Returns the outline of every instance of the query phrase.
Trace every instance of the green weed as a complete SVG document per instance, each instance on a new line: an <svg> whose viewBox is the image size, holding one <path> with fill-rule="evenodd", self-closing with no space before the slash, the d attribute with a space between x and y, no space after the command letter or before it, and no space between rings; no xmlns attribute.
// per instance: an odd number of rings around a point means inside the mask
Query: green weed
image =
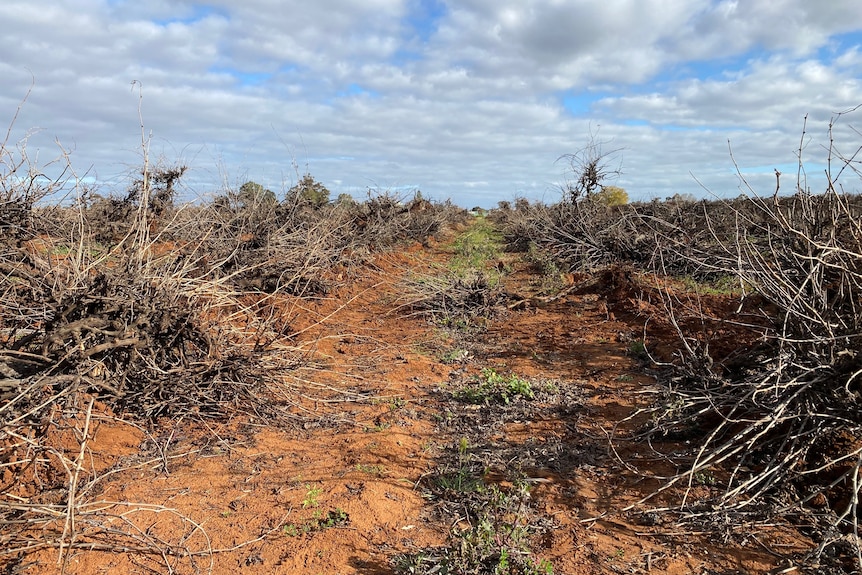
<svg viewBox="0 0 862 575"><path fill-rule="evenodd" d="M503 245L503 237L499 230L484 217L479 217L471 227L455 239L451 247L454 255L448 267L456 272L470 270L487 270L491 263L499 259L502 253ZM497 270L495 280L499 280L502 270Z"/></svg>
<svg viewBox="0 0 862 575"><path fill-rule="evenodd" d="M462 437L459 441L457 449L458 453L457 463L454 469L439 474L434 480L436 487L448 492L462 493L481 492L484 488L484 482L482 478L482 473L477 470L470 460L468 451L469 447L469 443L466 437Z"/></svg>
<svg viewBox="0 0 862 575"><path fill-rule="evenodd" d="M376 398L371 400L371 405L380 405L384 404L388 406L390 411L396 411L404 407L408 403L405 399L401 397L389 397L387 398Z"/></svg>
<svg viewBox="0 0 862 575"><path fill-rule="evenodd" d="M484 487L484 483L481 477L477 476L474 471L466 467L460 467L451 472L441 474L434 479L439 488L448 491L461 493L480 492Z"/></svg>
<svg viewBox="0 0 862 575"><path fill-rule="evenodd" d="M468 350L457 348L447 352L443 354L439 357L439 361L444 364L448 365L464 361L469 358L470 354Z"/></svg>
<svg viewBox="0 0 862 575"><path fill-rule="evenodd" d="M742 293L742 287L738 278L732 275L719 275L706 280L698 280L690 276L684 276L679 278L687 290L701 295L724 296L735 296Z"/></svg>
<svg viewBox="0 0 862 575"><path fill-rule="evenodd" d="M312 507L318 507L319 503L318 498L322 493L322 489L317 487L312 488L310 485L305 485L308 490L301 504L304 509Z"/></svg>
<svg viewBox="0 0 862 575"><path fill-rule="evenodd" d="M531 550L531 539L537 531L528 521L529 514L525 503L530 499L526 485L519 484L510 492L505 492L494 486L487 489L476 511L478 515L471 527L461 531L452 531L450 545L443 549L425 550L415 554L397 557L394 562L396 573L455 575L465 573L484 575L553 575L553 565L547 560L536 557Z"/></svg>
<svg viewBox="0 0 862 575"><path fill-rule="evenodd" d="M638 359L648 359L649 356L646 349L645 344L642 340L635 340L630 343L628 351L630 355Z"/></svg>
<svg viewBox="0 0 862 575"><path fill-rule="evenodd" d="M698 485L705 486L713 486L717 485L718 481L716 477L712 471L708 470L703 470L695 473L693 477L693 482Z"/></svg>
<svg viewBox="0 0 862 575"><path fill-rule="evenodd" d="M318 511L309 519L299 524L293 523L285 524L282 528L282 533L287 536L294 537L310 533L318 532L322 531L349 523L349 516L342 508L337 508L324 513Z"/></svg>
<svg viewBox="0 0 862 575"><path fill-rule="evenodd" d="M538 279L530 282L538 287L541 294L553 294L558 292L566 286L562 271L553 256L548 252L540 248L534 243L530 242L527 252L524 255L524 259L538 274Z"/></svg>
<svg viewBox="0 0 862 575"><path fill-rule="evenodd" d="M501 375L491 368L484 368L481 374L455 393L455 397L464 401L477 404L488 404L494 402L501 402L508 405L514 397L520 396L526 399L533 399L535 395L530 382L513 374L506 376Z"/></svg>

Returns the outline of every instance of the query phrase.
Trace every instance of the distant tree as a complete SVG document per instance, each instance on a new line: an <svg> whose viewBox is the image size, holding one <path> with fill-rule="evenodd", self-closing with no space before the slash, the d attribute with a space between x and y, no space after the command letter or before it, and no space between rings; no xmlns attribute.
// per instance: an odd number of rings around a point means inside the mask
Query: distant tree
<svg viewBox="0 0 862 575"><path fill-rule="evenodd" d="M318 208L327 204L329 200L330 191L321 183L317 181L309 174L305 174L298 183L288 190L287 197L288 201L293 201L300 205L306 205L314 208Z"/></svg>
<svg viewBox="0 0 862 575"><path fill-rule="evenodd" d="M239 187L239 201L242 207L249 207L257 205L266 206L274 205L277 201L275 193L260 184L253 181L248 181Z"/></svg>
<svg viewBox="0 0 862 575"><path fill-rule="evenodd" d="M340 206L351 206L357 203L355 199L351 195L347 193L342 193L338 195L335 203Z"/></svg>
<svg viewBox="0 0 862 575"><path fill-rule="evenodd" d="M623 188L616 186L603 186L600 191L594 193L592 198L608 206L618 206L627 204L629 200L628 194Z"/></svg>

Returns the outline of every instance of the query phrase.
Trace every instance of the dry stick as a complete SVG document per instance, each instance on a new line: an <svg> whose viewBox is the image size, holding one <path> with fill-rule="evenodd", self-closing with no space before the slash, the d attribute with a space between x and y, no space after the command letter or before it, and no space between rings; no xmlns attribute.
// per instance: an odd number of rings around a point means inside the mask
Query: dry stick
<svg viewBox="0 0 862 575"><path fill-rule="evenodd" d="M7 428L11 428L42 410L50 405L56 404L59 399L73 392L81 378L75 375L60 375L56 376L44 375L36 379L33 384L16 397L9 403L13 403L19 399L27 397L38 388L50 384L54 385L67 381L71 381L73 385L68 385L63 389L32 408L27 412L3 424Z"/></svg>
<svg viewBox="0 0 862 575"><path fill-rule="evenodd" d="M750 450L757 442L761 438L780 423L789 420L797 418L793 415L783 418L774 414L780 414L791 403L793 396L782 404L779 409L755 422L735 436L721 447L715 448L710 453L706 460L717 455L726 448L731 447L733 443L740 442L739 447ZM737 495L747 491L759 483L767 482L760 490L751 494L750 498L730 507L738 509L743 507L755 500L759 495L774 483L767 481L771 475L793 461L807 450L808 446L804 445L795 452L791 450L781 461L771 468L760 473L734 490L726 493L722 500L728 503ZM716 460L715 464L721 463L740 450L738 449ZM744 435L757 429L759 427L760 431L755 432L747 441L741 442ZM692 466L692 473L704 467L706 462L698 466L697 459ZM709 445L709 441L705 441L698 458ZM778 450L778 454L783 452L783 448Z"/></svg>
<svg viewBox="0 0 862 575"><path fill-rule="evenodd" d="M208 535L201 525L174 509L164 507L160 505L144 504L124 502L97 502L101 505L108 504L119 506L128 506L130 509L115 516L126 524L130 528L131 532L112 529L105 529L105 533L114 533L143 543L148 553L160 555L168 566L167 556L190 556L196 553L202 555L209 555L212 563L212 546ZM178 547L162 540L152 532L152 528L155 524L144 530L128 517L139 512L148 512L156 514L166 513L176 516L180 521L189 523L192 527L192 533L199 532L203 537L206 543L205 551L194 552L186 548ZM81 543L80 548L87 549L88 543Z"/></svg>
<svg viewBox="0 0 862 575"><path fill-rule="evenodd" d="M77 505L77 489L81 471L82 472L85 453L88 440L93 406L96 398L91 398L87 409L82 438L78 455L75 462L74 472L69 483L67 499L66 519L60 540L58 560L58 564L62 564L61 573L65 573L70 555L68 551L64 553L64 542L68 536L69 542L69 546L73 545L77 534L75 522L75 517Z"/></svg>
<svg viewBox="0 0 862 575"><path fill-rule="evenodd" d="M90 542L60 541L56 543L41 541L29 546L6 551L3 553L13 553L47 547L58 546L60 550L68 552L72 549L158 554L164 557L171 556L205 556L211 559L214 554L231 552L263 540L270 535L278 531L292 511L291 509L276 523L276 527L266 531L256 538L225 548L213 548L206 532L200 524L170 508L159 505L113 501L101 501L82 505L78 517L85 517L118 506L126 506L131 508L116 516L132 528L138 535L119 530L106 528L106 533L110 532L145 543L137 547L124 545L120 546ZM207 549L195 551L187 549L181 551L168 543L157 539L149 530L144 531L127 517L138 512L162 513L167 512L190 524L193 532L199 532L207 543ZM52 514L59 515L60 511L58 507ZM96 507L89 510L85 507Z"/></svg>
<svg viewBox="0 0 862 575"><path fill-rule="evenodd" d="M862 467L862 453L860 455L853 470L852 483L853 493L851 499L851 509L853 520L853 532L855 539L856 556L857 564L857 569L862 570L862 540L859 535L858 513L860 486L860 467Z"/></svg>
<svg viewBox="0 0 862 575"><path fill-rule="evenodd" d="M275 527L265 532L258 537L235 545L231 547L211 549L209 551L210 554L222 553L226 553L234 551L261 541L270 535L282 529L284 522L289 516L292 511L292 508L277 522ZM193 555L198 554L203 554L203 552L196 553L191 554Z"/></svg>

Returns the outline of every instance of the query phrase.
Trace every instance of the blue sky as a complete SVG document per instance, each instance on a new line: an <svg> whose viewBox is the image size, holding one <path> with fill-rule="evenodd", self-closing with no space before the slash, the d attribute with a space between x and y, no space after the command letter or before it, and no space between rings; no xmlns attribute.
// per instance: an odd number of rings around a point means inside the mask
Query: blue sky
<svg viewBox="0 0 862 575"><path fill-rule="evenodd" d="M792 175L806 116L804 154L813 191L819 190L830 118L862 103L862 11L855 0L812 2L805 0L319 0L315 2L260 0L198 2L190 0L4 0L0 5L4 32L0 40L0 127L7 128L33 83L6 147L25 145L29 157L44 165L64 150L85 182L105 193L123 189L142 160L139 103L153 160L187 164L186 197L206 197L251 179L281 192L307 170L334 192L364 196L368 189L422 194L468 206L489 206L518 197L556 201L569 174L559 156L581 150L594 136L617 154L613 162L623 172L614 183L627 189L633 199L663 198L678 193L729 198L746 190L735 173L734 161L756 193L771 193L775 167ZM860 111L841 117L834 130L840 152L852 153L860 143Z"/></svg>

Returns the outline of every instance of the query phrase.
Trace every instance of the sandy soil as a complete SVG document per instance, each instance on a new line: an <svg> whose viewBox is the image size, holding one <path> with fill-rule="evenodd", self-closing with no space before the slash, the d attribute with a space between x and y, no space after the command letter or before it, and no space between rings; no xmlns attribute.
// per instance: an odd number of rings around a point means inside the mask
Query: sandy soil
<svg viewBox="0 0 862 575"><path fill-rule="evenodd" d="M102 478L90 490L76 529L84 531L96 521L104 533L125 533L65 554L54 548L28 553L14 573L95 575L103 573L392 574L394 557L447 545L449 529L465 525L468 515L435 495L428 481L460 456L480 466L484 482L510 488L517 479L530 487L530 519L542 526L532 545L536 556L549 560L557 574L586 575L609 573L705 574L762 573L782 567L781 557L806 544L791 528L753 531L744 526L694 533L676 528L672 518L648 512L649 506L671 502L681 494L671 492L648 504L636 504L660 485L637 471L665 474L675 471L647 446L623 440L644 422L631 414L651 401L655 382L645 364L629 352L652 310L633 295L585 277L566 276L571 291L551 302L539 297L542 279L515 256L507 256L505 290L509 298L495 316L476 321L469 330L449 331L398 308L405 273L427 273L451 256L441 244L382 254L326 296L306 304L296 326L309 361L286 376L297 388L295 425L274 425L262 418L242 416L224 423L188 418L145 430L94 406L86 453L88 466ZM456 401L454 392L479 376L484 368L530 380L536 397L486 405ZM72 453L80 449L83 420L56 439ZM708 494L709 485L697 486L689 497Z"/></svg>

